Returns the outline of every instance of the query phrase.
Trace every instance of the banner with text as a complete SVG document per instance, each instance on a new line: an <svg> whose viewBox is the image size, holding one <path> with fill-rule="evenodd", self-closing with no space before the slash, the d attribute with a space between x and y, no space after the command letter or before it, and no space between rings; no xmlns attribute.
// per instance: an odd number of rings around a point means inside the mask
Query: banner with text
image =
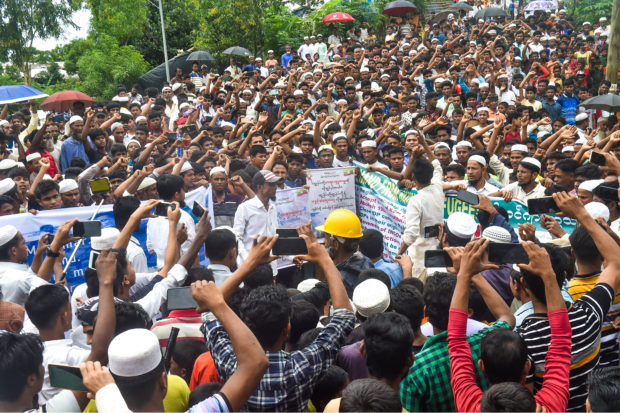
<svg viewBox="0 0 620 413"><path fill-rule="evenodd" d="M385 257L395 256L399 250L406 223L406 210L409 199L418 192L399 188L397 184L382 174L374 172L367 172L364 167L360 167L360 173L355 180L358 215L364 229L376 229L384 235ZM538 231L546 231L540 225L540 215L529 215L526 204L517 200L506 202L500 198L492 198L492 204L506 209L509 219L509 223L517 232L519 224L530 223L534 225ZM476 218L477 210L470 205L452 196L446 196L444 203L444 218L457 211L468 213ZM577 221L570 218L558 217L551 214L567 233L572 233Z"/></svg>
<svg viewBox="0 0 620 413"><path fill-rule="evenodd" d="M335 168L307 170L307 178L309 186L309 212L313 227L324 224L326 216L335 209L343 208L356 212L356 200L354 178L355 180L355 170L352 166L346 168Z"/></svg>

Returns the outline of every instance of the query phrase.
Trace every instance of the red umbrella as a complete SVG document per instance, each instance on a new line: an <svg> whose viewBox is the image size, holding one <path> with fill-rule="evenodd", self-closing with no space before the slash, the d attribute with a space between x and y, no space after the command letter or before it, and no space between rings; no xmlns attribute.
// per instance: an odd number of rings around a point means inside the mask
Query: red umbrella
<svg viewBox="0 0 620 413"><path fill-rule="evenodd" d="M322 23L338 23L355 21L355 20L352 16L347 13L343 12L335 12L327 15L322 19Z"/></svg>
<svg viewBox="0 0 620 413"><path fill-rule="evenodd" d="M70 110L75 102L82 102L86 106L90 106L94 101L94 99L83 93L78 91L62 91L53 94L46 99L41 105L43 110L57 112L66 112Z"/></svg>
<svg viewBox="0 0 620 413"><path fill-rule="evenodd" d="M388 4L383 10L383 14L393 16L397 16L404 15L408 13L416 11L416 6L410 2L406 0L397 0Z"/></svg>

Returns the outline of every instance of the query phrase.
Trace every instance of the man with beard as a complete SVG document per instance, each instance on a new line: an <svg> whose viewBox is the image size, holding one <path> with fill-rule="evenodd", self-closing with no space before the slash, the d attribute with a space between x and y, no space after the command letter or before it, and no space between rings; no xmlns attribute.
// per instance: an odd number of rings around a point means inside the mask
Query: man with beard
<svg viewBox="0 0 620 413"><path fill-rule="evenodd" d="M77 182L73 179L65 179L59 183L59 191L62 202L63 208L66 208L82 206L79 202L80 196Z"/></svg>
<svg viewBox="0 0 620 413"><path fill-rule="evenodd" d="M61 168L63 172L70 166L72 158L80 158L84 160L87 166L90 165L90 162L83 144L82 137L82 132L84 125L82 117L75 115L70 118L68 124L71 132L70 137L63 141L61 149Z"/></svg>
<svg viewBox="0 0 620 413"><path fill-rule="evenodd" d="M213 201L213 214L216 228L224 226L232 227L234 223L234 219L238 206L242 203L244 199L241 195L231 192L228 187L228 178L225 168L218 166L211 169L210 174L210 181L212 189Z"/></svg>
<svg viewBox="0 0 620 413"><path fill-rule="evenodd" d="M510 154L509 159L512 169L507 167L498 159L497 155L493 155L490 159L489 165L491 169L496 175L498 179L503 185L507 185L510 179L510 175L515 171L522 160L529 154L527 146L523 144L513 144L510 148Z"/></svg>
<svg viewBox="0 0 620 413"><path fill-rule="evenodd" d="M270 171L266 170L261 170L254 175L252 182L252 186L255 192L256 196L241 204L237 209L234 219L233 231L239 242L239 255L244 261L251 248L256 235L266 236L275 235L278 224L275 200L276 192L278 184L282 183L283 178L277 176ZM276 263L274 260L271 265L275 276L277 269Z"/></svg>
<svg viewBox="0 0 620 413"><path fill-rule="evenodd" d="M490 196L501 196L508 202L515 199L525 202L529 199L534 198L544 197L545 188L537 179L541 166L540 162L534 158L530 157L526 157L521 160L517 169L517 182L513 182Z"/></svg>
<svg viewBox="0 0 620 413"><path fill-rule="evenodd" d="M462 182L467 186L466 190L478 194L483 194L489 196L489 194L496 192L497 188L487 181L485 177L487 174L487 162L484 156L477 154L473 154L468 159L466 168L468 180Z"/></svg>

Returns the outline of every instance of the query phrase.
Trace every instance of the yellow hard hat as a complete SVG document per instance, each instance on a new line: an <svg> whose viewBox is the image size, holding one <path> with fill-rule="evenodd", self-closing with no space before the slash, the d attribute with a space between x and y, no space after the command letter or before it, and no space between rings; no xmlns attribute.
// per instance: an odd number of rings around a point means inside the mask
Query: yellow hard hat
<svg viewBox="0 0 620 413"><path fill-rule="evenodd" d="M360 221L356 214L346 209L336 209L329 214L326 219L324 225L317 226L316 230L324 232L334 236L337 236L345 238L361 238L363 235Z"/></svg>

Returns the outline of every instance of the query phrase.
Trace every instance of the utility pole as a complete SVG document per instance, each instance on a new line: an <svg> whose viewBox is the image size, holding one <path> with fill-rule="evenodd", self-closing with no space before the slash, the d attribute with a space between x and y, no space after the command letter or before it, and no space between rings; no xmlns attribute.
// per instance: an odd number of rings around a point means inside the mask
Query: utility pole
<svg viewBox="0 0 620 413"><path fill-rule="evenodd" d="M158 0L161 26L162 35L163 43L163 48L165 60L166 78L169 83L170 79L170 73L169 69L168 60L167 46L165 30L164 21L163 8L162 4L162 0Z"/></svg>
<svg viewBox="0 0 620 413"><path fill-rule="evenodd" d="M608 50L608 55L606 71L606 79L611 82L613 88L617 83L618 62L620 53L620 0L614 0L612 10L611 20L609 29L610 31L610 42Z"/></svg>

